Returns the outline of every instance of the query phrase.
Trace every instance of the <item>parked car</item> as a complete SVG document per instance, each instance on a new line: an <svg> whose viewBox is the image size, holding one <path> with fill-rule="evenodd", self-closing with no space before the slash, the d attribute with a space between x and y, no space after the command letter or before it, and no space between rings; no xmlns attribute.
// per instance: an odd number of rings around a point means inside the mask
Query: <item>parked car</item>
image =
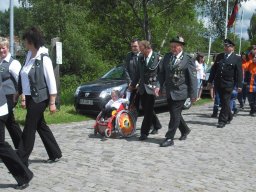
<svg viewBox="0 0 256 192"><path fill-rule="evenodd" d="M113 68L100 78L97 80L80 85L76 90L74 96L75 99L74 104L75 108L78 113L97 114L101 111L102 107L110 100L111 96L111 92L114 88L120 91L123 96L127 89L128 85L127 80L125 76L124 67L120 65ZM166 106L167 104L166 98L164 94L158 97L157 96L155 103L155 107ZM192 106L190 99L187 99L184 105L184 109L188 109Z"/></svg>
<svg viewBox="0 0 256 192"><path fill-rule="evenodd" d="M210 74L211 68L208 68L206 71L206 77L202 82L202 94L205 95L210 95L211 94L210 89L211 88L207 86L207 84Z"/></svg>

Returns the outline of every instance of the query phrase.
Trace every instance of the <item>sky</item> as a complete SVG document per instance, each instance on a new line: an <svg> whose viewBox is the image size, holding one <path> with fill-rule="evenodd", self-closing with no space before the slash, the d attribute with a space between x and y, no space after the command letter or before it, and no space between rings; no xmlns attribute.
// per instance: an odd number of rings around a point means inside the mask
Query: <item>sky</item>
<svg viewBox="0 0 256 192"><path fill-rule="evenodd" d="M249 1L241 3L241 7L239 7L238 17L236 22L235 33L240 36L241 32L241 25L242 27L242 38L246 39L250 38L248 36L247 30L250 25L250 20L252 16L253 13L256 13L256 0L249 0ZM241 22L241 21L242 9L243 11L243 22Z"/></svg>
<svg viewBox="0 0 256 192"><path fill-rule="evenodd" d="M9 8L10 0L0 0L0 11L4 11L8 9ZM13 0L14 4L14 6L18 6L19 5L18 0Z"/></svg>
<svg viewBox="0 0 256 192"><path fill-rule="evenodd" d="M250 20L252 16L253 13L256 13L256 0L249 0L246 2L241 3L241 7L239 7L239 9L238 18L236 22L235 33L240 36L241 30L241 25L242 27L242 38L246 39L250 38L248 36L247 30L250 24ZM0 11L3 11L9 8L9 0L0 0ZM14 0L14 6L18 6L19 5L18 0ZM241 19L241 15L243 9L244 14L243 15L243 25L242 23L240 17ZM231 1L233 0L228 0Z"/></svg>

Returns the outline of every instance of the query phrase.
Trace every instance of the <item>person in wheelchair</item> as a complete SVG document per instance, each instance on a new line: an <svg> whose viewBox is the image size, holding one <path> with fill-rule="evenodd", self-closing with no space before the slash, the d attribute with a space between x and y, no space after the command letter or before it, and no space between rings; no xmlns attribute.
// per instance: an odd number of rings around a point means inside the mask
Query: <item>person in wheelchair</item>
<svg viewBox="0 0 256 192"><path fill-rule="evenodd" d="M129 102L129 100L122 98L121 99L121 95L120 91L116 90L112 90L111 95L111 100L109 100L107 104L103 107L101 115L101 119L99 120L103 121L108 118L111 117L113 112L119 109L122 104L128 104Z"/></svg>

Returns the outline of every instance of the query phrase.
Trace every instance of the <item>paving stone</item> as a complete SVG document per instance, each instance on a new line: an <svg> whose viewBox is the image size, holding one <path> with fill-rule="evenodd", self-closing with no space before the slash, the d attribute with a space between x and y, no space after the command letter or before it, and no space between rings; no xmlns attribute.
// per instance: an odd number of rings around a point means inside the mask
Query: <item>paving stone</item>
<svg viewBox="0 0 256 192"><path fill-rule="evenodd" d="M138 139L142 117L138 117L136 137L128 138L112 138L102 141L100 137L93 137L93 130L94 120L75 123L51 125L50 126L63 152L63 157L59 162L52 164L44 164L43 160L48 159L47 154L41 141L39 136L37 136L33 152L30 157L30 167L35 175L28 188L23 191L31 192L55 192L79 191L84 192L97 192L101 191L110 192L142 192L146 191L159 192L238 192L256 192L256 134L255 130L256 118L250 117L248 106L235 117L231 123L221 130L216 128L217 122L217 118L210 118L212 111L212 103L201 106L194 106L189 110L183 111L184 118L192 130L186 141L179 141L180 132L177 130L174 147L160 148L159 143L163 140L169 121L169 112L162 110L157 114L163 126L158 135L150 135L148 140L141 142ZM0 161L0 190L5 192L14 191L15 181L4 166ZM11 144L11 140L7 131L6 136L6 140Z"/></svg>

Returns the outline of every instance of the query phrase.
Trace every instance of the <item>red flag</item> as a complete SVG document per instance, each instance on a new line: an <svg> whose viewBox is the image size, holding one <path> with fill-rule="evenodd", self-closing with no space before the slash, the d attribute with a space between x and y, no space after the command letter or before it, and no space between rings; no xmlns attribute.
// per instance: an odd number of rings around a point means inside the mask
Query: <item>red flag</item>
<svg viewBox="0 0 256 192"><path fill-rule="evenodd" d="M232 13L228 21L227 27L229 28L232 27L238 13L238 0L236 0L235 3L234 7L232 11Z"/></svg>

